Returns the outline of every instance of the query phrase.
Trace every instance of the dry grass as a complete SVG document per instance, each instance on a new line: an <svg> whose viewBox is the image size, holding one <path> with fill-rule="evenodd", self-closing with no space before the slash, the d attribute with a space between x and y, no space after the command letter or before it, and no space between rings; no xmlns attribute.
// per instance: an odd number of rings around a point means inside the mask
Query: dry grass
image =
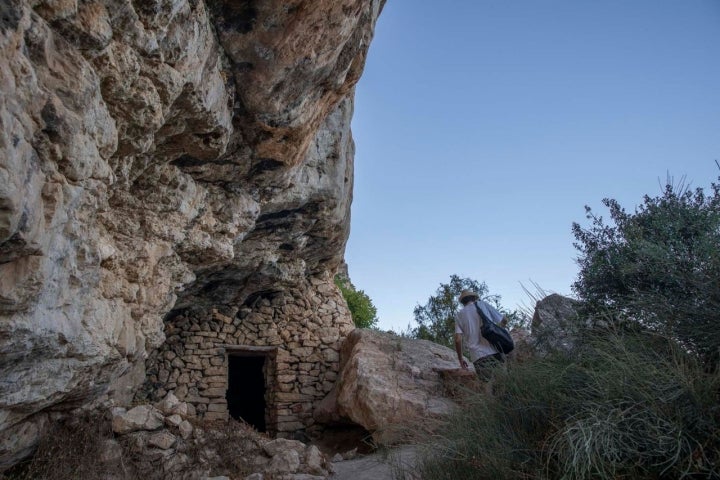
<svg viewBox="0 0 720 480"><path fill-rule="evenodd" d="M9 480L73 480L89 478L98 478L111 472L99 460L106 441L112 438L112 433L109 421L98 415L87 415L87 416L63 420L55 423L41 440L33 456L17 465L3 475Z"/></svg>
<svg viewBox="0 0 720 480"><path fill-rule="evenodd" d="M720 478L720 373L705 371L697 359L679 350L672 341L647 334L615 334L607 332L584 339L583 347L571 356L558 354L515 365L497 379L493 395L479 395L447 423L442 431L427 439L416 469L399 473L398 478L431 480L464 478L487 479L643 479Z"/></svg>

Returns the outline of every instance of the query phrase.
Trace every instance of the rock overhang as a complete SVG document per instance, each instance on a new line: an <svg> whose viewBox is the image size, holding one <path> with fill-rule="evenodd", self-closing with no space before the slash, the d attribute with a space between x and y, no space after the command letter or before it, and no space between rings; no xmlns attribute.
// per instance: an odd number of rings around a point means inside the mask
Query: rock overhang
<svg viewBox="0 0 720 480"><path fill-rule="evenodd" d="M163 317L174 308L240 305L261 290L287 291L310 278L326 278L342 259L349 226L353 146L349 128L353 88L362 68L381 0L250 2L210 1L136 2L121 0L51 2L42 0L4 3L0 34L0 57L6 66L0 73L0 177L0 357L13 358L19 333L28 331L18 361L2 362L1 441L12 437L20 443L1 454L5 463L33 442L52 412L104 399L99 393L125 391L143 377L136 367L163 342ZM42 382L43 401L24 401L17 394ZM61 366L71 375L51 375Z"/></svg>

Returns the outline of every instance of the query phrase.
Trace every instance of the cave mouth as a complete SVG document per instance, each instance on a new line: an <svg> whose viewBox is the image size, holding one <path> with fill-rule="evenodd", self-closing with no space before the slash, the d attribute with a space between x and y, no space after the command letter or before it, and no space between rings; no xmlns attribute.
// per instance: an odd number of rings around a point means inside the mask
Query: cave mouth
<svg viewBox="0 0 720 480"><path fill-rule="evenodd" d="M229 415L234 419L244 421L262 433L267 431L266 419L267 415L266 390L267 390L266 371L267 356L262 354L254 354L254 355L238 353L228 355L228 387L226 397Z"/></svg>

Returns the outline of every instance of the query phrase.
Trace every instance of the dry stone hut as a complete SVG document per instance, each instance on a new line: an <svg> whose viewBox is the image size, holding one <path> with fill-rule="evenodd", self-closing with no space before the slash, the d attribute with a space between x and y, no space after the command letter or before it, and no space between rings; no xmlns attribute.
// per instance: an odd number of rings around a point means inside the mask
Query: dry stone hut
<svg viewBox="0 0 720 480"><path fill-rule="evenodd" d="M209 310L186 309L168 316L165 323L166 342L147 360L147 381L143 392L156 401L171 392L194 408L197 418L203 420L242 419L262 431L285 438L299 431L313 430L313 408L333 387L339 371L339 353L341 342L353 328L345 302L330 280L323 278L311 278L303 285L283 291L264 291L251 296L240 306L218 306Z"/></svg>

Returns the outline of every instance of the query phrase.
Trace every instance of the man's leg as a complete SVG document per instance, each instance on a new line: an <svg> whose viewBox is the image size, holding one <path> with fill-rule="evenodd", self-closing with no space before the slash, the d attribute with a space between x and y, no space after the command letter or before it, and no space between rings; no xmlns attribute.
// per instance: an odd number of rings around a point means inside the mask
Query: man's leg
<svg viewBox="0 0 720 480"><path fill-rule="evenodd" d="M473 363L478 377L481 381L489 381L492 377L493 370L504 361L502 354L498 353L497 354L485 356L478 359Z"/></svg>
<svg viewBox="0 0 720 480"><path fill-rule="evenodd" d="M481 381L485 383L484 388L486 394L491 395L493 391L493 374L494 370L504 363L504 356L500 353L486 356L480 358L473 363L478 377Z"/></svg>

